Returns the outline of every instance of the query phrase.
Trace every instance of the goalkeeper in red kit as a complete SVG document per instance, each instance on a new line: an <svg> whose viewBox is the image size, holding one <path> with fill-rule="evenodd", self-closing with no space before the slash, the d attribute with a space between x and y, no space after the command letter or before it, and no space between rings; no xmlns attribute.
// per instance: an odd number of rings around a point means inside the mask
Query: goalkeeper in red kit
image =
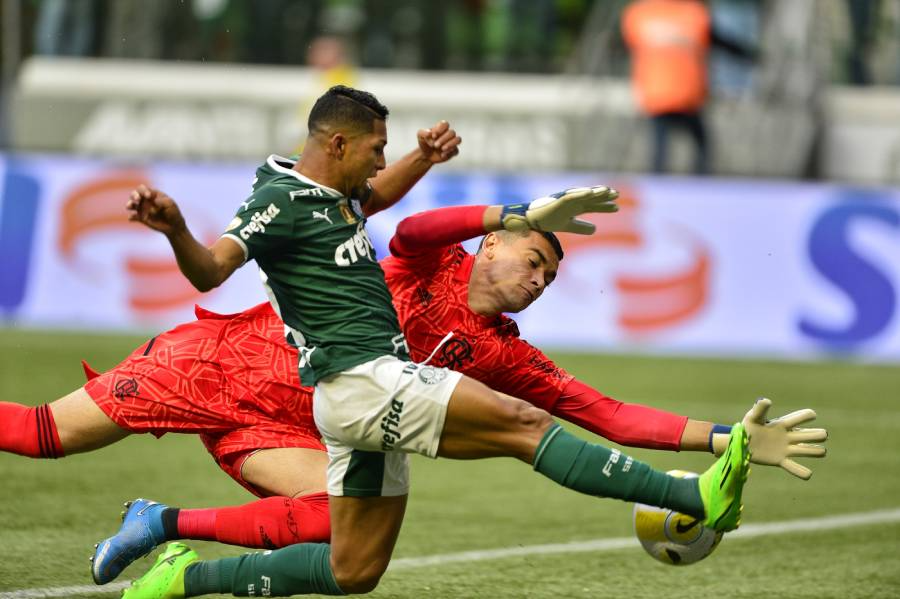
<svg viewBox="0 0 900 599"><path fill-rule="evenodd" d="M213 540L256 548L273 548L295 543L329 541L329 526L325 476L327 458L312 419L311 388L299 387L296 365L297 349L285 342L283 324L267 303L237 315L221 316L197 309L199 319L162 334L138 349L125 362L58 402L52 411L45 405L36 434L56 456L101 446L90 438L98 429L67 431L65 402L85 400L85 392L107 422L107 439L116 440L131 432L197 432L222 469L262 500L241 506L209 509L179 509L141 499L130 504L121 531L97 545L92 572L98 584L111 581L131 562L167 540L186 538ZM502 313L522 311L538 298L555 277L564 253L555 234L535 232L488 231L485 224L496 220L501 207L471 206L440 209L413 215L400 223L382 265L413 360L458 370L503 393L525 399L555 415L623 445L669 450L722 451L728 428L640 405L623 403L601 393L573 377L520 337L515 323ZM765 422L766 399L748 413L753 462L780 466L803 479L811 472L790 459L794 456L822 457L825 448L808 444L826 439L825 430L794 428L816 416L805 409L769 423ZM486 234L477 255L469 255L458 242Z"/></svg>

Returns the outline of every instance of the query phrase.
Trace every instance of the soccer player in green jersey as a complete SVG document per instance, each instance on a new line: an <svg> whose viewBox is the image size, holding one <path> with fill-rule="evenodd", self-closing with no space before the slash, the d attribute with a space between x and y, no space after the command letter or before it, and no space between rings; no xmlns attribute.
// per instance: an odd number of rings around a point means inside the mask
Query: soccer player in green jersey
<svg viewBox="0 0 900 599"><path fill-rule="evenodd" d="M387 109L368 93L337 85L322 96L311 109L305 153L295 162L272 156L259 170L252 195L243 203L225 234L209 249L195 240L172 199L146 187L135 191L128 205L132 218L166 234L183 273L201 291L220 285L245 261L255 259L271 301L285 323L288 340L299 347L301 381L315 386L314 417L328 449L328 489L332 531L331 544L298 544L275 551L205 562L177 543L126 593L127 597L182 597L224 592L242 595L282 596L306 593L337 595L372 591L386 569L403 520L408 492L408 453L463 459L506 456L518 458L552 480L580 492L671 508L698 518L716 530L733 530L740 522L742 488L748 472L748 438L741 424L733 426L725 454L699 479L673 478L615 450L580 440L559 427L546 412L526 402L496 394L483 384L449 370L410 362L382 271L365 230L365 219L382 206L366 181L384 167ZM597 187L570 190L489 213L507 230L562 230L590 234L592 226L573 217L582 212L614 211L615 191Z"/></svg>

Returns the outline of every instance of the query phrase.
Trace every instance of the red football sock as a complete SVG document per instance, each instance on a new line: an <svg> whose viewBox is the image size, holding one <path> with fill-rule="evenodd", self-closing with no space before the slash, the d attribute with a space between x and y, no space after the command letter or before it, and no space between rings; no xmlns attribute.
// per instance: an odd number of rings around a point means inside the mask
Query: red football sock
<svg viewBox="0 0 900 599"><path fill-rule="evenodd" d="M0 450L34 458L57 458L64 457L64 453L52 414L48 404L35 407L31 407L9 402L0 402Z"/></svg>
<svg viewBox="0 0 900 599"><path fill-rule="evenodd" d="M179 509L177 524L179 537L185 539L210 540L252 548L275 549L302 542L330 542L330 524L327 493L317 493L296 498L280 497L270 497L240 506L208 509Z"/></svg>

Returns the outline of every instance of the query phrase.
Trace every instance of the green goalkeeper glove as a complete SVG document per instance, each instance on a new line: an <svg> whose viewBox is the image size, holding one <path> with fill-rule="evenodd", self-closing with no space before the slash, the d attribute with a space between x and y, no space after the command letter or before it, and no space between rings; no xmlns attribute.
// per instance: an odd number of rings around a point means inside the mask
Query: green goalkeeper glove
<svg viewBox="0 0 900 599"><path fill-rule="evenodd" d="M768 398L759 398L743 419L742 423L749 436L750 462L758 464L779 466L791 474L807 481L811 476L813 471L790 458L797 457L811 457L820 458L826 456L826 450L823 446L809 444L826 441L828 435L826 429L816 428L794 428L798 425L816 419L816 413L811 409L799 410L770 421L766 421L766 414L772 403ZM719 455L727 444L728 434L714 433L712 441L714 453Z"/></svg>
<svg viewBox="0 0 900 599"><path fill-rule="evenodd" d="M618 191L602 186L573 188L535 199L528 203L513 204L504 206L501 215L501 223L506 230L515 232L533 230L548 232L568 232L587 235L595 232L595 225L574 217L586 213L608 213L617 211L618 207L614 202L618 196Z"/></svg>

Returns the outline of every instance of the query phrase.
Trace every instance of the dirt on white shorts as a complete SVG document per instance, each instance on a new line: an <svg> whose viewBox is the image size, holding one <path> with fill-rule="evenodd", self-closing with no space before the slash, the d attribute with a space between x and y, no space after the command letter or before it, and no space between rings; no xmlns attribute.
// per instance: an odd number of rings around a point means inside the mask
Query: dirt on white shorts
<svg viewBox="0 0 900 599"><path fill-rule="evenodd" d="M450 396L463 375L448 369L403 361L393 356L383 356L318 382L314 392L313 411L316 424L322 435L329 454L328 477L328 491L329 495L359 497L406 495L409 491L408 453L415 453L436 457Z"/></svg>

